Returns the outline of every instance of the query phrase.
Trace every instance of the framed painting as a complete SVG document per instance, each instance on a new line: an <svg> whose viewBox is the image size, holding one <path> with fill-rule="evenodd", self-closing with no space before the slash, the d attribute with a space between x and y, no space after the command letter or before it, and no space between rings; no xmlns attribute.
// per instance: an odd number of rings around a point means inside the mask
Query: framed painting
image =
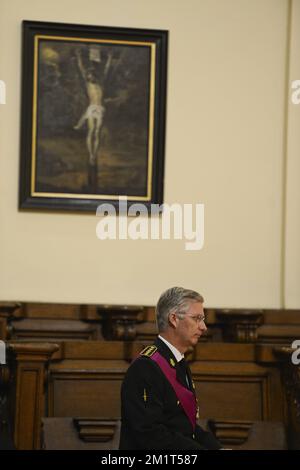
<svg viewBox="0 0 300 470"><path fill-rule="evenodd" d="M110 202L117 208L120 197L127 198L128 208L132 203L161 204L163 200L164 153L165 145L166 95L168 31L150 30L23 21L21 141L19 209L40 209L95 212L98 204Z"/></svg>

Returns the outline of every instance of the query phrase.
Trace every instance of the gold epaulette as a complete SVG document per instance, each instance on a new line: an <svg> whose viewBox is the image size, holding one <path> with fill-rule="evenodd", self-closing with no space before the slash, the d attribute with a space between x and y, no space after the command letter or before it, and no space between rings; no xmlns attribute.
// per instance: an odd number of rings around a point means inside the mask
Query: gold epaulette
<svg viewBox="0 0 300 470"><path fill-rule="evenodd" d="M157 347L155 346L148 346L144 348L140 353L141 356L151 357L157 350Z"/></svg>

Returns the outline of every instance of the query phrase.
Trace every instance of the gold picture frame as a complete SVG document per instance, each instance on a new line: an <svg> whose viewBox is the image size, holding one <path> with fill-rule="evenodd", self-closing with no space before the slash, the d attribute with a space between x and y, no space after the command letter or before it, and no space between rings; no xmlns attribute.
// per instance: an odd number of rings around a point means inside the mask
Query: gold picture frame
<svg viewBox="0 0 300 470"><path fill-rule="evenodd" d="M19 209L86 211L95 212L98 205L109 202L117 208L119 198L127 197L128 207L137 202L147 205L162 204L164 165L168 31L149 30L23 21L23 53L20 188Z"/></svg>

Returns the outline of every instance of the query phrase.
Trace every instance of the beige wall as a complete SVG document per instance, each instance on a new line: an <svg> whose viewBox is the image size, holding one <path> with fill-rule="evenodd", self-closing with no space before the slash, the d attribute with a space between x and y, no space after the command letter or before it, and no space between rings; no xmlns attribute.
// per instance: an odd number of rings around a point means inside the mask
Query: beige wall
<svg viewBox="0 0 300 470"><path fill-rule="evenodd" d="M285 230L284 235L285 256L284 261L284 282L285 304L287 308L299 308L300 304L300 184L299 180L300 172L300 104L296 105L292 103L290 98L288 110L287 142L286 177L287 184L286 193L286 211L284 225ZM300 63L299 59L300 47L300 0L293 1L292 8L292 12L290 50L290 65L289 74L290 96L291 94L291 83L295 80L300 80Z"/></svg>
<svg viewBox="0 0 300 470"><path fill-rule="evenodd" d="M172 285L182 285L201 290L209 306L229 307L278 308L284 305L300 308L299 281L300 277L299 220L299 122L300 108L289 106L290 128L286 127L287 91L287 46L290 32L288 0L110 0L87 0L83 2L68 0L39 1L35 0L0 0L0 78L7 83L7 104L0 107L0 224L0 299L66 302L154 304L161 291ZM170 30L165 189L165 203L205 203L205 243L202 251L185 251L183 241L101 241L96 238L95 231L98 219L93 215L74 215L17 211L18 197L21 55L21 23L23 19L117 26L166 29ZM295 65L299 54L299 0L293 10L293 36L291 57ZM300 78L299 64L290 69ZM285 198L289 208L285 212Z"/></svg>

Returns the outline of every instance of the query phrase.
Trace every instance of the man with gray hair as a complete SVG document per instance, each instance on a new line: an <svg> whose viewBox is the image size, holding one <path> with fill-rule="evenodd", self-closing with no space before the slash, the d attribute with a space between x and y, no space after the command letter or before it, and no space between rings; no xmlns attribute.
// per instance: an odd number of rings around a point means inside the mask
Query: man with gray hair
<svg viewBox="0 0 300 470"><path fill-rule="evenodd" d="M122 421L120 443L120 450L139 449L184 449L188 450L215 449L220 449L221 445L212 434L204 430L197 424L198 408L194 385L190 370L185 361L184 355L190 347L195 347L199 339L206 330L204 311L203 307L204 299L199 293L180 287L173 287L164 292L157 303L156 314L159 335L154 344L145 348L129 367L127 371L122 385L121 396L121 409Z"/></svg>

